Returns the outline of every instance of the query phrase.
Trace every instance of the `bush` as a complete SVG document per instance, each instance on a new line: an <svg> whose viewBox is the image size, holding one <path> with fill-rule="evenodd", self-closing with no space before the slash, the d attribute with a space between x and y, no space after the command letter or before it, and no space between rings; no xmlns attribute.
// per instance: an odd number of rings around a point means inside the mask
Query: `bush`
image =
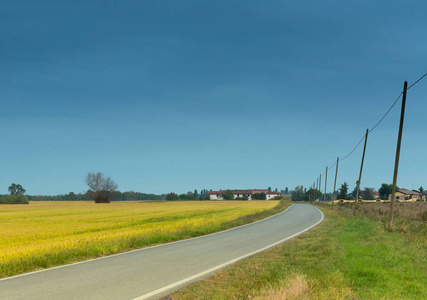
<svg viewBox="0 0 427 300"><path fill-rule="evenodd" d="M28 198L22 195L6 195L0 198L0 204L29 204Z"/></svg>

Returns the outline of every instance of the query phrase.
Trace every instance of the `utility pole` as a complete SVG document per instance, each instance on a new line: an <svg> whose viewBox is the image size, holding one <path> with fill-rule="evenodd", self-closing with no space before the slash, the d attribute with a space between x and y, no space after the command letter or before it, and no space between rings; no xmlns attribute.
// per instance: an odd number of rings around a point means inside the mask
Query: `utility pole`
<svg viewBox="0 0 427 300"><path fill-rule="evenodd" d="M368 129L366 130L364 146L363 152L361 165L360 169L359 178L357 186L357 190L355 202L354 208L354 212L353 213L355 217L356 213L358 201L359 192L360 188L361 178L363 166L365 154L367 141L369 131Z"/></svg>
<svg viewBox="0 0 427 300"><path fill-rule="evenodd" d="M394 207L395 197L397 178L399 162L400 154L401 142L403 127L404 118L406 101L407 83L407 81L405 81L403 91L402 104L400 122L397 145L395 163L392 193L390 207L390 219L388 224L388 228L392 228L393 222Z"/></svg>
<svg viewBox="0 0 427 300"><path fill-rule="evenodd" d="M314 200L315 197L315 182L313 182L312 192L313 198L313 202L315 199Z"/></svg>
<svg viewBox="0 0 427 300"><path fill-rule="evenodd" d="M335 198L336 182L337 180L337 173L338 169L339 157L337 157L336 170L334 185L333 196L332 207L333 209Z"/></svg>
<svg viewBox="0 0 427 300"><path fill-rule="evenodd" d="M326 170L325 183L324 198L324 203L326 202L326 198L327 184L327 178L328 168L326 165Z"/></svg>
<svg viewBox="0 0 427 300"><path fill-rule="evenodd" d="M322 197L321 188L321 175L320 173L319 180L319 193L320 191L319 198L319 203L321 200L321 195Z"/></svg>
<svg viewBox="0 0 427 300"><path fill-rule="evenodd" d="M319 178L317 178L316 189L317 190L318 190L319 182ZM316 193L316 198L317 196L317 191Z"/></svg>

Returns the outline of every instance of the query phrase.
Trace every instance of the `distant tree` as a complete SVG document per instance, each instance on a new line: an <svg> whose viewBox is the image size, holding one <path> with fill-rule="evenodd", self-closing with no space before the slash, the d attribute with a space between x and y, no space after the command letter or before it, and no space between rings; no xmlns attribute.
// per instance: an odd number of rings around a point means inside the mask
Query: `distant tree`
<svg viewBox="0 0 427 300"><path fill-rule="evenodd" d="M69 200L71 201L78 200L77 195L73 192L71 192L67 195L65 195L63 196L64 200Z"/></svg>
<svg viewBox="0 0 427 300"><path fill-rule="evenodd" d="M355 198L357 193L357 189L359 182L360 181L356 181L356 185L352 192L352 197ZM359 197L360 195L360 187L359 189Z"/></svg>
<svg viewBox="0 0 427 300"><path fill-rule="evenodd" d="M272 190L272 188L270 187L268 187L268 192L271 192Z"/></svg>
<svg viewBox="0 0 427 300"><path fill-rule="evenodd" d="M374 189L372 188L365 187L363 193L363 200L374 200L374 195L373 193Z"/></svg>
<svg viewBox="0 0 427 300"><path fill-rule="evenodd" d="M304 193L304 189L303 186L297 186L295 189L290 192L293 201L304 201L305 197Z"/></svg>
<svg viewBox="0 0 427 300"><path fill-rule="evenodd" d="M266 200L266 194L263 192L259 193L254 193L251 198L254 200Z"/></svg>
<svg viewBox="0 0 427 300"><path fill-rule="evenodd" d="M12 183L10 187L9 185L8 191L9 190L10 195L24 195L26 191L23 187L19 184Z"/></svg>
<svg viewBox="0 0 427 300"><path fill-rule="evenodd" d="M340 190L339 188L339 193L337 197L337 199L341 199L346 200L348 192L348 185L345 181L341 186Z"/></svg>
<svg viewBox="0 0 427 300"><path fill-rule="evenodd" d="M187 192L187 194L183 194L179 195L179 199L182 200L196 200L196 199L193 193L191 192Z"/></svg>
<svg viewBox="0 0 427 300"><path fill-rule="evenodd" d="M194 193L194 197L198 200L200 196L198 193L197 189L195 189L193 195Z"/></svg>
<svg viewBox="0 0 427 300"><path fill-rule="evenodd" d="M318 199L321 199L322 193L317 189L312 188L308 190L306 194L307 196L307 200L314 201Z"/></svg>
<svg viewBox="0 0 427 300"><path fill-rule="evenodd" d="M109 177L105 177L102 173L98 172L96 174L89 172L85 179L85 183L90 187L87 193L96 203L109 203L111 198L112 194L116 192L119 186Z"/></svg>
<svg viewBox="0 0 427 300"><path fill-rule="evenodd" d="M180 199L178 200L188 200L188 195L186 194L180 194L178 198Z"/></svg>
<svg viewBox="0 0 427 300"><path fill-rule="evenodd" d="M179 199L178 195L175 193L171 192L171 193L166 194L165 200L170 201L174 201Z"/></svg>
<svg viewBox="0 0 427 300"><path fill-rule="evenodd" d="M390 194L392 194L393 184L390 184L382 183L381 187L379 188L378 192L380 196L380 199L385 200L387 200Z"/></svg>
<svg viewBox="0 0 427 300"><path fill-rule="evenodd" d="M208 191L207 189L202 189L200 193L199 200L209 200L209 196Z"/></svg>
<svg viewBox="0 0 427 300"><path fill-rule="evenodd" d="M288 187L285 187L285 194L289 194L289 190Z"/></svg>
<svg viewBox="0 0 427 300"><path fill-rule="evenodd" d="M234 198L234 193L230 190L226 190L223 195L223 199L226 200L233 200Z"/></svg>
<svg viewBox="0 0 427 300"><path fill-rule="evenodd" d="M424 194L425 191L424 190L422 186L420 186L419 191L420 193Z"/></svg>

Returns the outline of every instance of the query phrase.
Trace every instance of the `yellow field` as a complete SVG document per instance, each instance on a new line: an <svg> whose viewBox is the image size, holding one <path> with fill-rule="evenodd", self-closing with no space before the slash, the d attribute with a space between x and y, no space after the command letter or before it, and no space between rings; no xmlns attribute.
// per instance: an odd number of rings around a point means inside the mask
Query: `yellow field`
<svg viewBox="0 0 427 300"><path fill-rule="evenodd" d="M203 202L116 202L108 204L96 204L92 202L32 202L28 205L0 205L0 278L36 269L118 252L154 244L166 242L207 233L226 228L225 223L235 220L240 217L271 209L278 205L279 201L207 201Z"/></svg>

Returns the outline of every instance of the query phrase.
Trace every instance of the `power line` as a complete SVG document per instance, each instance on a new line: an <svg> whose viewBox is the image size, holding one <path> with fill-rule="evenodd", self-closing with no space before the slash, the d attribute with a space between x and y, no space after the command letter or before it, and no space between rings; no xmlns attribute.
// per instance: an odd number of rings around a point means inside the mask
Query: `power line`
<svg viewBox="0 0 427 300"><path fill-rule="evenodd" d="M357 148L361 143L365 137L366 134L364 135L363 136L359 142L354 148L348 155L341 159L339 160L342 161L349 157Z"/></svg>
<svg viewBox="0 0 427 300"><path fill-rule="evenodd" d="M369 133L373 131L383 120L388 114L400 98L402 96L403 92L401 92L398 97L394 102L387 112L385 114L377 123L373 128L369 130Z"/></svg>
<svg viewBox="0 0 427 300"><path fill-rule="evenodd" d="M368 133L372 132L384 119L389 113L401 97L403 93L403 90L391 106L383 116L375 125L374 127L370 129ZM352 151L346 156L339 161L341 161L345 159L351 155L357 148L361 143L364 137L364 135L362 138ZM425 77L427 76L427 73L426 73L422 76L411 85L405 90L408 90L419 82Z"/></svg>
<svg viewBox="0 0 427 300"><path fill-rule="evenodd" d="M339 159L339 161L342 161L349 157L358 147L364 139L366 135L374 130L384 119L389 113L398 101L402 95L403 95L404 91L402 91L397 98L390 107L387 111L377 123L369 130L367 132L360 140L356 146L354 147L352 151L343 158ZM413 87L414 86L418 83L425 77L427 76L427 73L426 73L417 80L410 86L406 89L406 91ZM337 162L335 162L328 168L332 169L335 166Z"/></svg>
<svg viewBox="0 0 427 300"><path fill-rule="evenodd" d="M407 90L408 90L415 85L420 81L426 76L427 76L427 73L424 74L424 75L420 77L417 81L407 88Z"/></svg>

